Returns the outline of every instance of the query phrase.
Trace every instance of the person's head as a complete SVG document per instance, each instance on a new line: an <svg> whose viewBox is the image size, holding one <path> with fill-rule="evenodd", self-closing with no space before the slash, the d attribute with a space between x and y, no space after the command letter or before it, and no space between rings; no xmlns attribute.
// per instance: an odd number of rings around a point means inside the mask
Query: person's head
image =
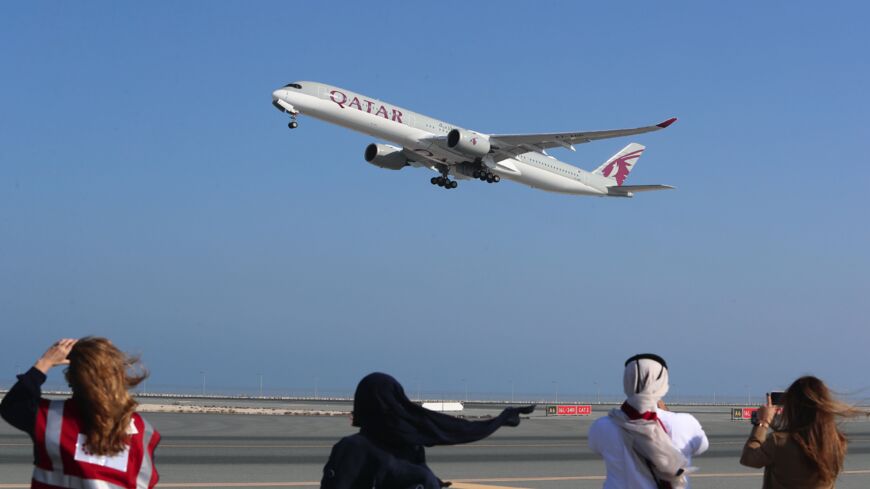
<svg viewBox="0 0 870 489"><path fill-rule="evenodd" d="M657 402L667 394L669 387L669 377L667 364L663 358L655 354L645 353L632 356L625 361L623 377L623 388L627 398L627 402L640 412L652 411L656 409Z"/></svg>
<svg viewBox="0 0 870 489"><path fill-rule="evenodd" d="M375 372L364 377L359 383L355 391L352 418L352 425L358 427L364 427L368 425L378 425L382 424L382 419L391 415L391 405L397 402L409 402L402 387L396 379L385 373Z"/></svg>
<svg viewBox="0 0 870 489"><path fill-rule="evenodd" d="M129 394L128 389L137 385L147 377L147 372L134 373L133 369L138 366L138 359L129 357L112 344L108 339L96 337L85 337L76 342L68 356L70 362L65 374L80 412L88 451L98 455L111 455L126 449L127 431L137 403Z"/></svg>
<svg viewBox="0 0 870 489"><path fill-rule="evenodd" d="M855 415L861 413L857 409L835 399L826 385L819 379L813 376L805 376L794 381L785 393L783 398L782 415L778 423L778 429L789 432L801 447L806 455L817 467L820 479L824 482L833 481L841 470L846 453L846 437L838 430L837 417Z"/></svg>

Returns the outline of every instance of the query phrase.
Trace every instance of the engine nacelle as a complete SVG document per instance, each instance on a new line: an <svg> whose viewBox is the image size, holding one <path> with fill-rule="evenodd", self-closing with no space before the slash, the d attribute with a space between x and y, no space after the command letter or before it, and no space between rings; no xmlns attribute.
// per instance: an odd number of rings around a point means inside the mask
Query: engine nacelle
<svg viewBox="0 0 870 489"><path fill-rule="evenodd" d="M464 154L477 158L485 156L490 152L491 146L488 137L477 133L458 129L452 129L447 136L447 144L449 148L459 151Z"/></svg>
<svg viewBox="0 0 870 489"><path fill-rule="evenodd" d="M388 145L378 144L373 143L367 146L364 155L365 160L371 164L383 168L393 170L399 170L408 165L408 160L403 154L401 148Z"/></svg>

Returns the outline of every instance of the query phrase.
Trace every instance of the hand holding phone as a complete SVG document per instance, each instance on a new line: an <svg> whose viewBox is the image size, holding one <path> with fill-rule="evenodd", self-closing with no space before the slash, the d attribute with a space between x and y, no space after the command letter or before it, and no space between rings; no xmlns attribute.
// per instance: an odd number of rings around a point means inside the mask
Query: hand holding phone
<svg viewBox="0 0 870 489"><path fill-rule="evenodd" d="M772 423L777 411L777 407L773 405L770 393L768 393L766 397L766 404L760 407L757 412L757 424L765 424L769 426Z"/></svg>

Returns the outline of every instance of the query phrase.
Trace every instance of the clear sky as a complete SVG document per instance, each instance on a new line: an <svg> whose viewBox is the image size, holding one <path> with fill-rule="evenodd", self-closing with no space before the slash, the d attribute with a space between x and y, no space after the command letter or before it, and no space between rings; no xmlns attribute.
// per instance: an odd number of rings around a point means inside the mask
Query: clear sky
<svg viewBox="0 0 870 489"><path fill-rule="evenodd" d="M349 392L364 374L377 369L392 373L411 391L493 393L559 391L562 396L620 392L622 361L634 352L655 351L668 359L676 395L744 395L787 386L798 374L815 373L841 391L869 398L870 239L868 158L862 148L870 139L870 37L866 2L203 2L4 2L0 7L0 328L0 386L60 336L107 335L126 350L142 354L156 388L199 390L204 371L208 390L256 388L261 372L267 392ZM482 132L541 132L634 127L680 117L667 131L553 151L556 157L590 171L632 139L648 147L628 183L665 183L678 188L623 200L551 195L506 181L494 186L470 181L449 192L430 186L426 170L385 171L365 163L362 152L372 138L304 117L293 133L270 103L271 90L294 80L324 81Z"/></svg>

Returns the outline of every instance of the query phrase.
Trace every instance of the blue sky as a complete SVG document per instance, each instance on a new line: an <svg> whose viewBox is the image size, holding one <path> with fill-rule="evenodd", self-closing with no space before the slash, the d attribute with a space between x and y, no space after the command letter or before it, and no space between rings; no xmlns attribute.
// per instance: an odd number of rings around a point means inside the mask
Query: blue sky
<svg viewBox="0 0 870 489"><path fill-rule="evenodd" d="M198 390L204 370L209 389L255 389L260 372L270 392L350 391L361 376L376 369L393 373L410 391L487 393L560 391L565 396L619 391L622 360L639 351L655 351L668 358L678 395L740 395L785 386L798 375L814 372L842 391L867 398L869 230L866 194L870 173L861 145L868 141L870 65L865 3L743 2L718 5L695 2L538 2L466 3L168 2L153 4L40 2L0 6L0 61L3 67L0 128L0 357L4 385L58 336L108 335L126 350L141 353L157 387ZM648 146L629 182L674 184L678 190L610 200L546 194L508 182L490 186L471 181L448 193L431 186L424 170L385 171L364 163L362 152L372 138L304 117L293 133L270 103L271 90L296 79L324 81L482 132L538 132L635 127L679 116L669 130L632 139ZM599 141L553 155L591 170L631 140Z"/></svg>

